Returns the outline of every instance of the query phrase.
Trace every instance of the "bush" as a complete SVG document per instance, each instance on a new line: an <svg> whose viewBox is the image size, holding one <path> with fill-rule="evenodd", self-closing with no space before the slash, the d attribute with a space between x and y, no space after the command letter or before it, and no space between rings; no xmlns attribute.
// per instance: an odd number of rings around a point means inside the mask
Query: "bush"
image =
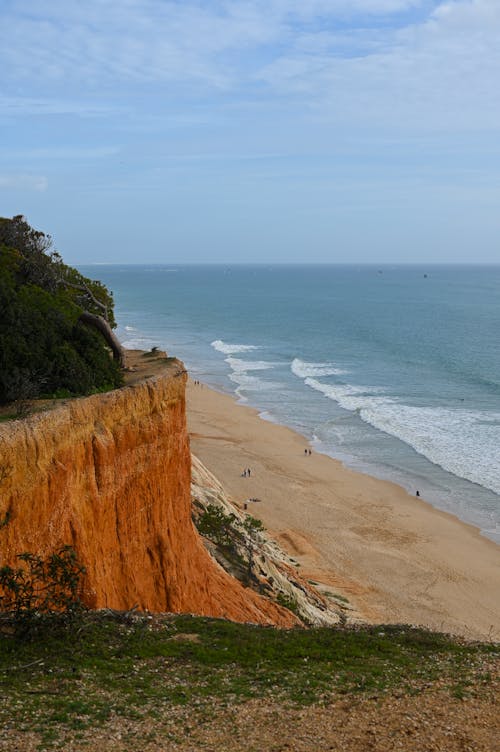
<svg viewBox="0 0 500 752"><path fill-rule="evenodd" d="M72 547L66 545L45 558L29 552L19 554L17 558L23 565L19 567L4 566L0 568L0 612L13 622L16 633L24 635L31 634L35 628L50 619L58 623L70 621L84 609L81 599L82 579L85 569L78 561L76 554Z"/></svg>
<svg viewBox="0 0 500 752"><path fill-rule="evenodd" d="M197 525L199 533L219 546L224 547L232 546L234 534L233 526L237 516L233 514L226 515L221 509L214 505L208 505L206 509L199 519Z"/></svg>

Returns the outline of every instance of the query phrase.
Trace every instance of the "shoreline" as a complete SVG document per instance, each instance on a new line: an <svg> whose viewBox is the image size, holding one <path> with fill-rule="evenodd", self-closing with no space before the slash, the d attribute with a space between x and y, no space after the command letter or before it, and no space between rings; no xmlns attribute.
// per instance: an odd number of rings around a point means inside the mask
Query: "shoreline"
<svg viewBox="0 0 500 752"><path fill-rule="evenodd" d="M423 498L411 496L403 487L350 469L334 458L314 451L307 439L292 429L261 418L258 409L237 403L233 396L219 392L204 384L196 385L190 378L187 391L188 428L193 452L221 482L230 498L240 508L247 503L249 513L261 519L271 535L297 561L302 575L348 600L354 618L375 623L412 623L477 639L500 639L500 546L480 534L479 528L433 506ZM251 477L242 477L243 468L251 467ZM259 503L247 501L254 498L260 499Z"/></svg>

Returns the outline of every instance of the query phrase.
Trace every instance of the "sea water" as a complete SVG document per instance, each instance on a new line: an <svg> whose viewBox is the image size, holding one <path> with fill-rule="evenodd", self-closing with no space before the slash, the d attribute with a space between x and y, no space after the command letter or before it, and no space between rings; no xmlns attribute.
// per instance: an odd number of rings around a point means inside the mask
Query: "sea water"
<svg viewBox="0 0 500 752"><path fill-rule="evenodd" d="M187 266L167 265L80 267L86 275L102 280L114 293L119 336L126 347L148 349L156 345L183 360L192 376L259 409L263 418L296 428L318 451L336 457L352 468L398 483L411 492L479 527L484 534L500 543L500 266L250 266Z"/></svg>

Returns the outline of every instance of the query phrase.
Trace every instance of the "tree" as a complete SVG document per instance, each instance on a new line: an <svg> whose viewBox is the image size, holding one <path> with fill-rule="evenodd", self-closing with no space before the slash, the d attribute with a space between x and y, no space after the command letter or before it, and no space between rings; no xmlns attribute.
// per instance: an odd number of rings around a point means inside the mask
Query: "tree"
<svg viewBox="0 0 500 752"><path fill-rule="evenodd" d="M33 228L19 215L9 219L0 217L0 403L21 399L28 386L31 396L63 389L72 394L84 394L96 389L118 386L121 382L120 368L123 364L123 350L114 332L113 299L106 287L98 281L88 279L77 270L65 264L59 254L53 250L51 237ZM107 347L111 350L113 357L111 361Z"/></svg>

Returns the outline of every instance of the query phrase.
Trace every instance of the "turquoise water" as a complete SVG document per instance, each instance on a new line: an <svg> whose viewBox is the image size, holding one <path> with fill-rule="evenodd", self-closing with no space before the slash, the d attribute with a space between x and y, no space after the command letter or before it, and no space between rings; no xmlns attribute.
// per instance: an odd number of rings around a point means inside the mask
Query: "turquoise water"
<svg viewBox="0 0 500 752"><path fill-rule="evenodd" d="M83 273L100 279L114 291L119 335L127 347L148 348L157 345L183 360L193 376L258 408L264 418L291 426L301 432L319 451L335 456L353 468L396 481L414 494L416 490L434 505L478 526L487 536L500 542L500 267L448 266L269 266L160 266L82 266Z"/></svg>

